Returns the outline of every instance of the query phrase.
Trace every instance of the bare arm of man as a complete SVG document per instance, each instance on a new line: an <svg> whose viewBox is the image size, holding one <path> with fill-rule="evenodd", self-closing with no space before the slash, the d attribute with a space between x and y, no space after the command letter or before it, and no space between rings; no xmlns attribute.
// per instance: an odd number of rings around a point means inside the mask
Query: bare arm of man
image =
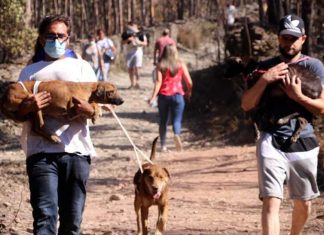
<svg viewBox="0 0 324 235"><path fill-rule="evenodd" d="M241 106L244 111L248 111L256 107L261 99L262 95L268 84L272 83L279 80L283 80L288 72L288 65L285 63L281 63L271 68L264 73L256 83L256 84L249 89L244 92L242 97Z"/></svg>
<svg viewBox="0 0 324 235"><path fill-rule="evenodd" d="M292 77L286 76L284 80L283 79L284 84L283 88L287 95L292 99L306 108L306 109L314 114L324 114L324 87L323 87L321 95L318 99L312 99L306 96L302 93L301 85L301 81L298 77L294 76Z"/></svg>
<svg viewBox="0 0 324 235"><path fill-rule="evenodd" d="M38 93L37 94L28 96L21 104L18 111L19 116L24 117L30 113L33 112L35 112L41 109L46 107L50 104L51 100L51 96L49 92L45 91Z"/></svg>

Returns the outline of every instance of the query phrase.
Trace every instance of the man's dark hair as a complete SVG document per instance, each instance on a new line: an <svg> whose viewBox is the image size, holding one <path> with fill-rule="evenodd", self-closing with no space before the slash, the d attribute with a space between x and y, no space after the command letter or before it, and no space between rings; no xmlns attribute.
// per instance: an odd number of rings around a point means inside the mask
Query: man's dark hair
<svg viewBox="0 0 324 235"><path fill-rule="evenodd" d="M129 25L133 25L137 23L134 21L128 21L127 25L128 24Z"/></svg>
<svg viewBox="0 0 324 235"><path fill-rule="evenodd" d="M100 28L96 30L97 37L98 36L99 36L100 33L104 33L105 34L104 30Z"/></svg>
<svg viewBox="0 0 324 235"><path fill-rule="evenodd" d="M165 28L162 33L163 36L165 36L169 35L170 32L168 28Z"/></svg>
<svg viewBox="0 0 324 235"><path fill-rule="evenodd" d="M69 17L62 15L50 15L52 16L47 16L43 19L39 25L38 30L38 34L41 35L45 34L46 33L48 28L52 23L56 22L60 22L64 23L67 27L67 32L69 36L71 32L71 22Z"/></svg>

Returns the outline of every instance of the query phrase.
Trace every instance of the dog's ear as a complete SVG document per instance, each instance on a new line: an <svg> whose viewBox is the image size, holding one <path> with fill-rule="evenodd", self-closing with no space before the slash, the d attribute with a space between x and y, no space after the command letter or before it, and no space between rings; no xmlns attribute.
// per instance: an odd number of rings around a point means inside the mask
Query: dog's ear
<svg viewBox="0 0 324 235"><path fill-rule="evenodd" d="M150 176L151 172L150 168L146 168L146 170L144 167L143 175L146 176Z"/></svg>
<svg viewBox="0 0 324 235"><path fill-rule="evenodd" d="M96 89L95 95L98 97L104 97L105 93L105 89L101 86L98 86L97 91Z"/></svg>
<svg viewBox="0 0 324 235"><path fill-rule="evenodd" d="M135 185L139 185L141 182L141 172L139 169L134 176L133 180L133 184Z"/></svg>

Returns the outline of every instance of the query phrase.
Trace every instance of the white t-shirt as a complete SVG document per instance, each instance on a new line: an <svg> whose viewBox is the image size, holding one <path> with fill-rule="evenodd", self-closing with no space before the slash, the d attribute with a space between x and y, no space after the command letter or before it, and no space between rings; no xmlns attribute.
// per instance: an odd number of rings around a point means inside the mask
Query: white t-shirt
<svg viewBox="0 0 324 235"><path fill-rule="evenodd" d="M236 7L234 5L230 5L226 10L225 12L226 16L226 20L228 25L233 25L235 21L235 19Z"/></svg>
<svg viewBox="0 0 324 235"><path fill-rule="evenodd" d="M46 126L49 130L53 131L60 137L62 142L58 144L53 143L31 131L31 126L29 121L24 122L21 137L21 141L22 148L26 155L27 156L41 152L52 153L64 152L71 153L78 153L82 155L96 156L96 153L90 137L90 132L87 119L70 121L60 120L48 117L44 117ZM78 82L96 82L97 80L94 72L89 63L81 59L69 58L65 58L54 61L42 61L29 65L22 70L19 77L19 81L36 80L41 81L56 80L60 80Z"/></svg>
<svg viewBox="0 0 324 235"><path fill-rule="evenodd" d="M138 53L143 54L143 47L139 38L138 37L134 37L134 38L130 43L126 44L126 56L130 56L131 55L140 52ZM147 40L146 37L147 36L144 36L144 40Z"/></svg>
<svg viewBox="0 0 324 235"><path fill-rule="evenodd" d="M89 62L93 69L97 69L98 67L98 49L96 43L97 42L92 41L85 47L84 54L84 59Z"/></svg>
<svg viewBox="0 0 324 235"><path fill-rule="evenodd" d="M113 55L113 53L112 49L114 46L114 45L112 40L106 37L104 39L100 40L97 41L97 44L98 50L102 52L103 53L107 53L107 55Z"/></svg>

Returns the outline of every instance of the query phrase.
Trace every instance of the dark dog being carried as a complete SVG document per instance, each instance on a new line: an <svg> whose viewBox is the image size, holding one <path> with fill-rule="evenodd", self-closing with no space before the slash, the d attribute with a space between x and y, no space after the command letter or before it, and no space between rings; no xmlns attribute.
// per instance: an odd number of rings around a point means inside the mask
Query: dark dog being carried
<svg viewBox="0 0 324 235"><path fill-rule="evenodd" d="M285 148L298 141L299 137L312 131L312 126L308 124L313 122L313 114L304 107L288 97L283 90L283 85L282 81L277 81L267 86L257 107L251 111L252 118L259 130L264 132L275 133L274 136L282 136L280 137L274 138L277 145L281 148ZM296 62L288 65L289 77L297 76L301 80L302 88L302 93L310 98L315 99L320 97L322 90L321 79L312 71L316 70L316 63L313 63L311 57L304 56ZM257 81L263 73L273 66L282 62L279 56L259 63L252 62L253 66L247 65L251 71L247 73L246 79L248 88L252 87Z"/></svg>

